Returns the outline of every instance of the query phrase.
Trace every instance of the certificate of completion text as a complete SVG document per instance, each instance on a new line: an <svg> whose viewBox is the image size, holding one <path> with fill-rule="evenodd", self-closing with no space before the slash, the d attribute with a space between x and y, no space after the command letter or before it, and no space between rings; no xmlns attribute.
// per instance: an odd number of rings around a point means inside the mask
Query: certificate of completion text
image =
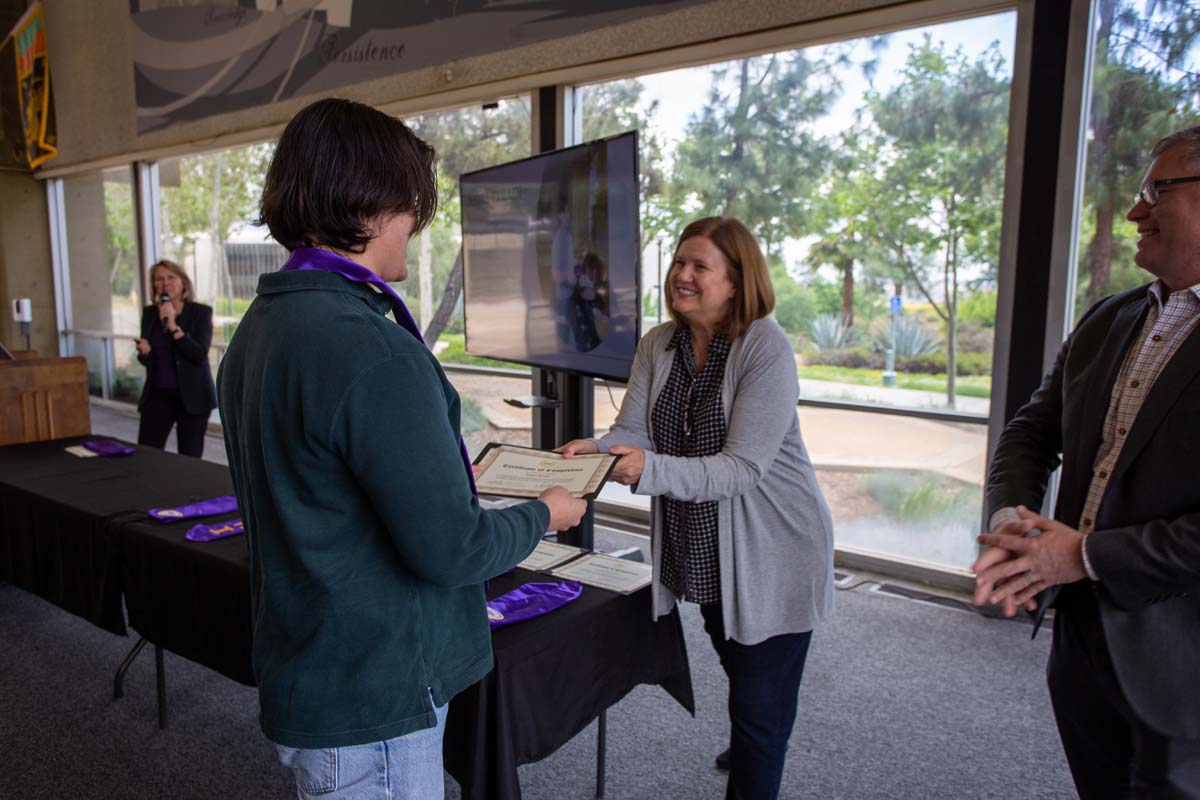
<svg viewBox="0 0 1200 800"><path fill-rule="evenodd" d="M535 498L551 486L560 485L577 497L592 497L598 492L617 457L609 454L578 455L568 459L556 453L507 445L490 445L481 456L477 463L482 469L476 477L477 490L482 494Z"/></svg>

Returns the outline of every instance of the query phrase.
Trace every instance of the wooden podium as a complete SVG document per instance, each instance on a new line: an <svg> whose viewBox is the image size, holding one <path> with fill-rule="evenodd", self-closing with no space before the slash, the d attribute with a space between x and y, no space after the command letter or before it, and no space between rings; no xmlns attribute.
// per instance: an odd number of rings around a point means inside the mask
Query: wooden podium
<svg viewBox="0 0 1200 800"><path fill-rule="evenodd" d="M88 386L88 372L86 359L77 356L62 358L24 358L13 361L0 361L0 445L15 444L91 434Z"/></svg>

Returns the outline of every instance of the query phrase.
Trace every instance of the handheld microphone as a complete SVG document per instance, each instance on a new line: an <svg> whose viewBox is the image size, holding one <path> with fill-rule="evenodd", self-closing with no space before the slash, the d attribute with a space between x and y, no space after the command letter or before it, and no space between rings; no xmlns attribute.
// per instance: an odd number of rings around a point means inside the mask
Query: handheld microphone
<svg viewBox="0 0 1200 800"><path fill-rule="evenodd" d="M165 292L159 295L157 303L161 304L171 301L169 295Z"/></svg>

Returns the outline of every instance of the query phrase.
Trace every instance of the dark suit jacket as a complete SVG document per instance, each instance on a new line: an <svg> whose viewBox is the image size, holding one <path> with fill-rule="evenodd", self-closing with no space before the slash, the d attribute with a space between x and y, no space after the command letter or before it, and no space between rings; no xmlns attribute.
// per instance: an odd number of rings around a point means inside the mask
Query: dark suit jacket
<svg viewBox="0 0 1200 800"><path fill-rule="evenodd" d="M171 341L179 392L184 408L189 414L208 414L217 406L215 388L208 359L208 351L213 337L212 308L206 305L188 301L176 318L176 324L185 334L181 339ZM157 307L152 305L144 308L141 323L141 337L148 339L152 330L161 326ZM152 389L149 377L149 367L154 357L153 350L149 356L138 355L139 362L146 366L148 374L138 406L140 411Z"/></svg>
<svg viewBox="0 0 1200 800"><path fill-rule="evenodd" d="M1131 706L1148 726L1168 736L1200 739L1200 331L1198 327L1181 345L1147 394L1112 472L1088 542L1088 554L1100 582L1094 586L1105 637L1118 680ZM1101 301L1086 314L1062 348L1053 367L1027 405L1021 408L1002 434L989 471L987 497L989 515L1002 506L1022 504L1040 509L1049 477L1061 458L1063 469L1054 517L1072 527L1079 527L1114 383L1124 356L1146 320L1149 302L1145 285ZM1088 581L1062 588L1063 593L1094 591ZM1050 590L1041 599L1043 609L1054 601L1059 592Z"/></svg>

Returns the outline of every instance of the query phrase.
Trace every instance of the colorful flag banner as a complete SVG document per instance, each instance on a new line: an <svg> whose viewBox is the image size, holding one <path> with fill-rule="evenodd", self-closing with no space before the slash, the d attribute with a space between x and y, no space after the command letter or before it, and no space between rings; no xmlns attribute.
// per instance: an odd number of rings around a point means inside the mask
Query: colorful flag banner
<svg viewBox="0 0 1200 800"><path fill-rule="evenodd" d="M16 76L25 145L25 155L30 169L35 168L57 155L56 136L50 93L49 66L45 33L45 24L41 2L36 2L31 6L12 31L16 64Z"/></svg>

